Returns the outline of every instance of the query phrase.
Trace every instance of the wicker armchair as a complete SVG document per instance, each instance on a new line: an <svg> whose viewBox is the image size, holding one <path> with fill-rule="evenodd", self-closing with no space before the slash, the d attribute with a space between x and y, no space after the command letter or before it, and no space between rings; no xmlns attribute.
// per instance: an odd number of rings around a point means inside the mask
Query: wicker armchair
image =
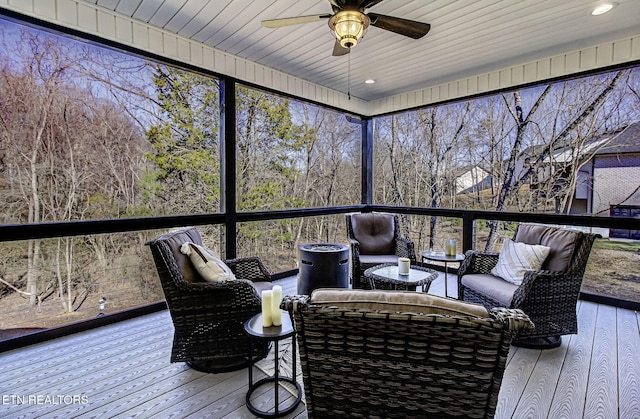
<svg viewBox="0 0 640 419"><path fill-rule="evenodd" d="M561 344L561 335L578 333L576 307L587 262L593 244L598 235L572 230L525 223L518 225L513 241L531 244L540 244L551 247L551 251L540 271L526 271L522 285L511 284L491 274L491 270L498 263L499 253L468 250L458 272L459 299L482 304L488 309L497 306L522 309L528 315L535 325L535 329L521 332L514 340L514 345L541 349L557 347Z"/></svg>
<svg viewBox="0 0 640 419"><path fill-rule="evenodd" d="M489 313L481 306L421 293L396 291L342 290L317 290L310 296L286 296L282 305L292 313L298 333L298 342L308 418L333 417L428 418L458 417L463 418L490 418L494 415L513 332L533 326L521 310L494 309Z"/></svg>
<svg viewBox="0 0 640 419"><path fill-rule="evenodd" d="M398 216L394 214L374 213L362 213L358 214L346 214L347 236L351 251L351 279L353 288L370 288L369 282L364 276L364 271L369 268L384 263L396 263L399 257L406 257L410 259L412 264L416 261L414 243L409 239L401 235Z"/></svg>
<svg viewBox="0 0 640 419"><path fill-rule="evenodd" d="M239 279L220 282L204 282L193 266L189 258L180 252L180 246L185 242L202 244L201 236L194 227L166 234L147 243L151 250L174 326L174 335L171 358L171 362L185 362L194 369L206 372L221 372L239 369L248 365L247 355L250 348L242 324L253 315L261 311L260 289L271 289L270 274L258 258L243 258L224 261ZM254 359L260 359L267 355L269 348L267 344L260 345L256 343L252 346Z"/></svg>

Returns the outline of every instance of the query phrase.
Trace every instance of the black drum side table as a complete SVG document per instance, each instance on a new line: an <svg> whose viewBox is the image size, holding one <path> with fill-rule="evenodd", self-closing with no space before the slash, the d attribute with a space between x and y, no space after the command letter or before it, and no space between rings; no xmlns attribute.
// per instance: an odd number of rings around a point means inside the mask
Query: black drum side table
<svg viewBox="0 0 640 419"><path fill-rule="evenodd" d="M297 293L309 295L316 289L329 287L334 288L349 288L349 247L342 244L333 244L317 243L299 245L299 271L297 281Z"/></svg>
<svg viewBox="0 0 640 419"><path fill-rule="evenodd" d="M282 311L282 326L263 327L262 313L258 313L244 323L244 332L248 335L250 343L252 340L265 340L274 342L274 349L275 353L274 358L275 367L273 376L263 378L254 383L253 380L253 361L251 343L249 346L249 389L246 396L246 405L249 410L258 417L275 418L286 415L294 410L300 403L302 396L301 386L296 382L296 366L297 360L296 353L295 330L288 312ZM274 390L275 394L273 411L262 411L253 406L251 400L251 396L258 388L268 383L274 383ZM292 377L284 377L279 375L279 354L278 345L279 341L290 337L292 340ZM292 404L283 408L279 406L279 389L278 387L280 382L286 382L295 386L297 391L297 395Z"/></svg>

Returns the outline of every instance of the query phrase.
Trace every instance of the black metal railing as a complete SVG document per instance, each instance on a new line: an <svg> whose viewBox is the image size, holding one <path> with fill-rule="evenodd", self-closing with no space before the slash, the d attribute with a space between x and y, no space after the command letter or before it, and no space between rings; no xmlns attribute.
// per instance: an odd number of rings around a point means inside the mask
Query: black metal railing
<svg viewBox="0 0 640 419"><path fill-rule="evenodd" d="M530 222L616 229L640 230L640 219L568 215L519 213L437 208L402 207L379 205L355 205L351 206L240 213L235 214L231 222L237 224L246 222L263 221L346 214L352 212L390 212L415 216L456 218L461 220L462 250L466 251L474 248L475 222L479 220L495 220L509 222ZM95 220L7 225L0 225L0 242L53 238L154 230L187 226L224 225L231 221L223 214L194 215ZM90 328L157 310L164 309L165 305L161 303L155 303L148 307L139 307L119 313L85 321L13 340L0 342L0 351L7 350L70 333ZM587 300L636 310L640 309L640 303L627 301L600 295L586 294L582 293L581 298ZM275 279L297 274L297 269L275 273ZM232 229L227 226L226 231L235 231L235 224Z"/></svg>
<svg viewBox="0 0 640 419"><path fill-rule="evenodd" d="M356 205L352 206L237 213L235 219L237 223L342 214L353 212L391 212L401 214L461 218L463 225L463 247L465 251L472 248L473 224L475 220L492 220L516 222L534 222L546 224L558 224L578 226L636 230L640 230L640 219L627 217L600 217L584 215L545 214L436 208L403 207L379 205ZM60 222L0 225L0 242L34 239L123 232L179 227L190 225L208 225L225 224L225 214L201 214L157 217L146 217L119 219L84 220Z"/></svg>

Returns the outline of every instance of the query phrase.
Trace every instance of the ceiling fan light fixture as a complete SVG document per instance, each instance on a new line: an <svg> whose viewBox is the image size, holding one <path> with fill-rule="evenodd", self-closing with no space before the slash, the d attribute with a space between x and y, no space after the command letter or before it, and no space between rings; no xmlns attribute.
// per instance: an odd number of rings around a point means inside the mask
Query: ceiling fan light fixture
<svg viewBox="0 0 640 419"><path fill-rule="evenodd" d="M364 35L370 23L370 19L363 13L357 10L342 10L331 17L328 23L332 32L343 48L353 48Z"/></svg>

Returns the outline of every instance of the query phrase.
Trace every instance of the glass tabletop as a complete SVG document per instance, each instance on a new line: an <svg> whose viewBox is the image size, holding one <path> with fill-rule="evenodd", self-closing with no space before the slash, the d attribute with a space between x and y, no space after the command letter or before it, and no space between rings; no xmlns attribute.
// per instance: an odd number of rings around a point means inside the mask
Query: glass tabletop
<svg viewBox="0 0 640 419"><path fill-rule="evenodd" d="M385 277L390 279L408 282L419 282L429 278L433 276L433 272L420 269L416 269L416 267L411 266L408 275L399 274L397 264L393 264L395 265L386 266L376 269L371 272L374 275L381 277Z"/></svg>
<svg viewBox="0 0 640 419"><path fill-rule="evenodd" d="M460 262L465 259L465 255L460 253L456 253L455 255L446 255L445 252L429 251L422 253L422 257L426 259L437 261L452 262Z"/></svg>

